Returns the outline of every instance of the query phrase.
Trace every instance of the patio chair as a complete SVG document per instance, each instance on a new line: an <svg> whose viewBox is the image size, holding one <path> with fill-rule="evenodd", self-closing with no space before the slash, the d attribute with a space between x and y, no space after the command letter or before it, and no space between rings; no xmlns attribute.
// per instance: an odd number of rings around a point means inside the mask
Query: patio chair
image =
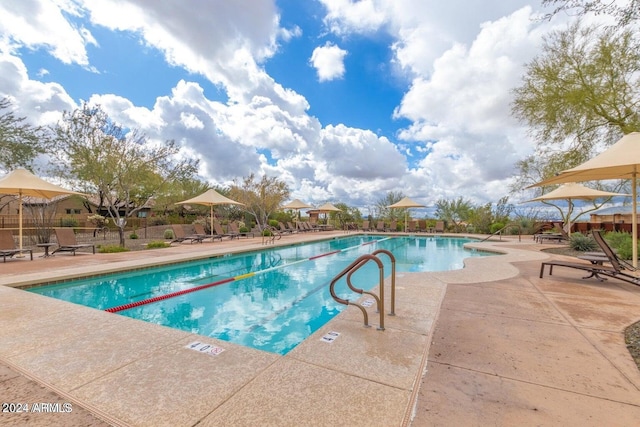
<svg viewBox="0 0 640 427"><path fill-rule="evenodd" d="M360 229L362 230L360 231L371 231L370 222L371 221L365 220L364 220Z"/></svg>
<svg viewBox="0 0 640 427"><path fill-rule="evenodd" d="M233 222L232 222L228 225L229 230L228 233L232 233L233 234L237 237L247 237L245 238L251 237L248 235L252 235L250 236L253 237L253 233L247 232L240 232L237 223Z"/></svg>
<svg viewBox="0 0 640 427"><path fill-rule="evenodd" d="M435 225L435 227L434 231L437 233L444 233L445 229L445 226L444 221L437 221Z"/></svg>
<svg viewBox="0 0 640 427"><path fill-rule="evenodd" d="M215 239L219 239L222 240L222 236L220 236L216 234L207 234L205 230L203 225L199 223L194 223L193 225L195 234L193 235L200 237L202 237L203 240L208 239L212 239L210 240L215 241Z"/></svg>
<svg viewBox="0 0 640 427"><path fill-rule="evenodd" d="M376 226L375 230L379 232L384 232L388 229L385 228L384 221L380 220L382 221L378 221Z"/></svg>
<svg viewBox="0 0 640 427"><path fill-rule="evenodd" d="M30 253L30 259L33 260L33 254L31 249L19 249L16 247L12 232L9 230L0 230L0 253L3 257L3 262L6 262L7 257L11 258L15 255L23 253Z"/></svg>
<svg viewBox="0 0 640 427"><path fill-rule="evenodd" d="M299 231L296 225L290 222L287 222L287 226L289 230L291 230L292 233L297 233Z"/></svg>
<svg viewBox="0 0 640 427"><path fill-rule="evenodd" d="M235 238L239 238L239 233L227 232L225 233L221 225L218 221L214 221L213 225L215 233L220 236L223 237L228 237L231 239Z"/></svg>
<svg viewBox="0 0 640 427"><path fill-rule="evenodd" d="M540 277L542 279L545 266L549 265L549 275L552 276L553 267L557 266L577 269L589 272L591 274L583 278L595 277L601 281L607 280L603 276L614 278L636 285L640 285L640 278L626 271L635 271L636 269L625 261L619 259L611 247L606 242L599 231L595 230L591 233L603 252L603 255L587 256L581 258L591 261L591 264L557 260L553 261L546 261L541 264ZM603 265L603 262L611 262L611 267Z"/></svg>
<svg viewBox="0 0 640 427"><path fill-rule="evenodd" d="M418 221L413 220L408 222L407 231L411 233L412 233L416 232L417 222Z"/></svg>
<svg viewBox="0 0 640 427"><path fill-rule="evenodd" d="M388 228L385 228L385 231L392 232L396 232L397 230L397 222L396 220L392 220Z"/></svg>
<svg viewBox="0 0 640 427"><path fill-rule="evenodd" d="M174 235L174 239L168 244L177 243L182 243L188 241L191 243L195 242L202 243L205 237L201 235L186 235L183 226L179 224L172 224L172 228Z"/></svg>
<svg viewBox="0 0 640 427"><path fill-rule="evenodd" d="M278 223L279 230L281 234L292 234L293 232L294 231L283 224L285 223L279 222Z"/></svg>
<svg viewBox="0 0 640 427"><path fill-rule="evenodd" d="M50 254L53 255L57 252L71 252L75 256L77 250L85 248L91 248L94 255L95 253L95 245L90 243L78 243L73 228L57 228L53 231L55 232L58 247Z"/></svg>

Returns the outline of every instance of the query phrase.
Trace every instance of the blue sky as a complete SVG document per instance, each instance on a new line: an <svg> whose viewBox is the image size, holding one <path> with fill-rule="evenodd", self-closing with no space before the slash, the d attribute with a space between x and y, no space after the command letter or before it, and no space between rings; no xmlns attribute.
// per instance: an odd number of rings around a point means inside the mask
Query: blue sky
<svg viewBox="0 0 640 427"><path fill-rule="evenodd" d="M519 83L525 63L537 54L543 34L566 25L563 16L550 22L537 19L540 3L526 0L489 0L485 2L418 0L329 0L147 1L31 0L0 3L0 96L10 96L19 114L36 124L54 124L65 110L77 108L83 100L102 105L111 117L125 126L142 130L153 142L174 139L183 145L185 155L199 157L201 178L221 187L250 173L275 175L286 181L295 197L313 204L342 202L367 210L390 191L400 192L430 207L439 199L465 198L477 204L497 201L508 193L508 183L514 178L516 162L533 151L525 129L510 116L511 89Z"/></svg>

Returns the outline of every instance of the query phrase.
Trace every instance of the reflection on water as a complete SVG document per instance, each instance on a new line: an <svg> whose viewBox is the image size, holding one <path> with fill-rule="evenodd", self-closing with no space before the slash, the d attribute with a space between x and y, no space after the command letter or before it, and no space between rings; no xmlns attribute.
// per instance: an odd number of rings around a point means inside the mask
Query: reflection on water
<svg viewBox="0 0 640 427"><path fill-rule="evenodd" d="M331 299L328 286L333 277L359 256L380 249L390 250L396 258L396 272L409 272L448 270L462 268L465 257L489 255L478 251L465 251L462 246L470 240L439 237L394 237L366 235L344 238L222 257L146 270L137 271L30 289L30 291L100 309L115 307L211 283L237 278L227 283L118 312L123 315L284 355L346 307ZM355 286L368 290L378 284L379 272L375 263L368 263L353 276ZM349 291L342 280L335 288L340 297L354 300L360 296ZM385 267L385 275L390 272L389 257L382 255L381 259ZM340 252L311 260L309 258L333 251Z"/></svg>

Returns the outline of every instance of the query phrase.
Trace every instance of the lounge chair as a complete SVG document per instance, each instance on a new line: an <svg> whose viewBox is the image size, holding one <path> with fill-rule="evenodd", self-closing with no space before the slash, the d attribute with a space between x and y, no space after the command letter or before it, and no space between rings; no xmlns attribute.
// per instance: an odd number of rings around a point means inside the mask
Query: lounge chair
<svg viewBox="0 0 640 427"><path fill-rule="evenodd" d="M379 232L384 232L387 230L384 225L384 221L378 221L376 226L375 230Z"/></svg>
<svg viewBox="0 0 640 427"><path fill-rule="evenodd" d="M188 241L191 243L195 242L202 243L206 237L202 235L186 235L183 226L179 224L172 224L172 228L174 235L174 239L169 244L176 243L182 243Z"/></svg>
<svg viewBox="0 0 640 427"><path fill-rule="evenodd" d="M437 233L444 233L445 229L445 226L444 221L437 221L435 225L435 227L434 231Z"/></svg>
<svg viewBox="0 0 640 427"><path fill-rule="evenodd" d="M416 232L417 222L418 221L413 220L408 222L407 231L411 233L412 233Z"/></svg>
<svg viewBox="0 0 640 427"><path fill-rule="evenodd" d="M292 233L297 233L299 230L298 231L297 226L290 222L287 222L287 226L289 230L291 230Z"/></svg>
<svg viewBox="0 0 640 427"><path fill-rule="evenodd" d="M239 233L228 232L224 232L220 223L216 221L214 221L213 225L215 233L220 236L222 236L220 238L224 237L228 237L231 239L235 238L239 238Z"/></svg>
<svg viewBox="0 0 640 427"><path fill-rule="evenodd" d="M586 278L594 277L602 281L607 280L601 276L614 278L640 286L640 279L634 275L627 272L636 269L616 256L614 252L597 230L593 230L592 234L595 240L601 248L604 256L600 255L590 256L584 256L581 258L590 261L590 264L567 261L546 261L541 264L540 275L542 279L545 266L549 265L549 275L552 276L553 267L557 266L578 269L591 273ZM603 265L605 261L611 263L611 267Z"/></svg>
<svg viewBox="0 0 640 427"><path fill-rule="evenodd" d="M54 231L56 236L58 247L50 254L53 255L57 252L71 252L75 256L77 250L85 248L91 248L94 255L95 253L95 245L90 243L82 244L78 243L74 232L72 228L56 228Z"/></svg>
<svg viewBox="0 0 640 427"><path fill-rule="evenodd" d="M278 223L279 230L281 234L292 234L293 232L294 231L283 224L285 223L279 222Z"/></svg>
<svg viewBox="0 0 640 427"><path fill-rule="evenodd" d="M417 231L422 232L428 232L429 230L428 226L427 225L427 221L425 220L418 220L418 224Z"/></svg>
<svg viewBox="0 0 640 427"><path fill-rule="evenodd" d="M361 227L361 231L371 231L370 222L371 221L365 220L364 220Z"/></svg>
<svg viewBox="0 0 640 427"><path fill-rule="evenodd" d="M247 237L245 238L251 237L248 235L254 236L253 233L249 232L243 232L239 231L238 225L234 222L230 222L228 226L229 229L228 233L231 233L237 237Z"/></svg>
<svg viewBox="0 0 640 427"><path fill-rule="evenodd" d="M392 220L388 228L385 228L385 231L392 232L396 232L397 230L397 222L396 220Z"/></svg>
<svg viewBox="0 0 640 427"><path fill-rule="evenodd" d="M203 225L199 223L194 223L193 225L195 234L193 235L200 237L204 240L207 239L211 239L213 242L216 238L222 240L222 236L215 234L207 234L205 230Z"/></svg>
<svg viewBox="0 0 640 427"><path fill-rule="evenodd" d="M16 247L12 232L9 230L0 230L0 253L3 257L3 262L6 262L7 257L11 258L15 255L23 253L30 253L30 259L33 260L33 253L31 249L19 249Z"/></svg>

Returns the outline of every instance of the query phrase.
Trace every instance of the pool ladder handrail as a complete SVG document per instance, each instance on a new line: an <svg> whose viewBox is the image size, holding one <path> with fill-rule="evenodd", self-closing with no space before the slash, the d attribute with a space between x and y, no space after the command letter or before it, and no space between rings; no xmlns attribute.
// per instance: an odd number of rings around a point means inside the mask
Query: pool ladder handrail
<svg viewBox="0 0 640 427"><path fill-rule="evenodd" d="M263 229L262 236L262 244L273 244L276 239L279 240L281 239L282 235L279 230L272 226L268 225ZM264 235L264 231L267 231L267 229L270 233L269 237Z"/></svg>
<svg viewBox="0 0 640 427"><path fill-rule="evenodd" d="M348 266L344 270L334 277L330 284L330 293L336 302L346 305L352 305L358 307L363 313L365 327L371 327L368 323L368 314L363 306L349 300L338 297L335 292L335 285L340 279L346 275L346 281L349 288L353 291L360 294L367 294L373 296L377 304L377 312L379 313L380 319L378 330L384 330L384 266L382 262L376 254L381 253L387 254L392 259L392 285L391 304L392 310L390 315L395 315L394 311L395 305L395 258L388 250L378 250L371 254L366 254L359 257ZM374 261L378 265L379 273L379 285L380 295L379 298L376 294L353 286L351 278L354 273L370 261Z"/></svg>

